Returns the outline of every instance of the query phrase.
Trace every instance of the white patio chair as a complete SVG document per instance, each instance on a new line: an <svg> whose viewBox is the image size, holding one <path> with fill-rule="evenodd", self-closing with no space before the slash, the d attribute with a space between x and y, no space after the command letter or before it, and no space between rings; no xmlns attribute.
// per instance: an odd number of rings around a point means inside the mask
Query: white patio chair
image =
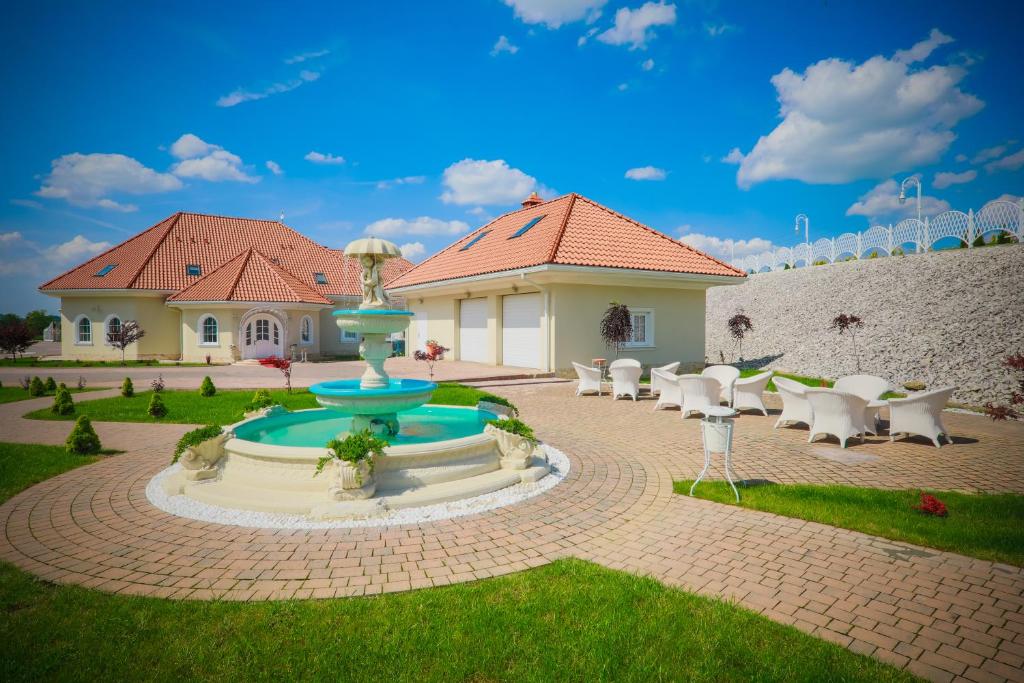
<svg viewBox="0 0 1024 683"><path fill-rule="evenodd" d="M678 377L678 382L682 395L681 413L683 418L688 417L690 413L697 412L706 414L706 409L711 406L717 406L720 402L721 385L715 378L693 374L686 374Z"/></svg>
<svg viewBox="0 0 1024 683"><path fill-rule="evenodd" d="M763 401L763 395L766 386L774 374L774 371L767 371L750 377L736 380L733 391L733 403L732 407L738 410L747 409L758 409L767 417L768 413Z"/></svg>
<svg viewBox="0 0 1024 683"><path fill-rule="evenodd" d="M889 427L890 441L894 441L897 434L920 435L932 440L936 448L940 447L939 435L944 435L948 443L953 443L941 420L942 411L956 387L946 387L916 394L907 398L889 400L890 416L890 423Z"/></svg>
<svg viewBox="0 0 1024 683"><path fill-rule="evenodd" d="M636 401L640 391L640 386L639 381L642 371L641 366L620 366L616 367L613 365L609 371L612 382L612 392L613 400L626 395L630 396Z"/></svg>
<svg viewBox="0 0 1024 683"><path fill-rule="evenodd" d="M602 391L601 380L601 369L587 366L574 362L572 364L577 374L579 380L576 392L577 396L587 392L596 391L600 396Z"/></svg>
<svg viewBox="0 0 1024 683"><path fill-rule="evenodd" d="M846 441L853 436L858 436L863 444L864 436L864 416L868 401L858 396L827 388L809 388L804 392L811 409L812 419L808 443L812 443L818 435L832 435L838 438L842 448L846 448Z"/></svg>
<svg viewBox="0 0 1024 683"><path fill-rule="evenodd" d="M780 377L774 377L774 383L783 402L782 412L776 422L774 428L792 423L803 423L810 426L812 414L810 405L807 401L805 394L808 387L791 379Z"/></svg>
<svg viewBox="0 0 1024 683"><path fill-rule="evenodd" d="M676 386L676 371L680 365L679 361L655 368L651 369L651 382L650 386L652 395L658 395L665 386ZM659 379L655 376L655 371L660 371L666 375L670 375L669 382L663 377Z"/></svg>
<svg viewBox="0 0 1024 683"><path fill-rule="evenodd" d="M870 402L878 399L891 388L890 382L880 377L860 374L842 377L835 382L833 389L843 392L853 394ZM865 412L865 429L871 433L877 435L878 415L879 407L868 407Z"/></svg>
<svg viewBox="0 0 1024 683"><path fill-rule="evenodd" d="M682 395L677 375L673 373L665 371L659 368L653 368L651 374L651 381L652 391L654 386L659 386L658 397L654 410L658 410L668 406L676 406L681 408L683 402Z"/></svg>
<svg viewBox="0 0 1024 683"><path fill-rule="evenodd" d="M620 367L635 367L640 368L642 365L639 360L628 358L620 358L622 359L617 359L611 362L609 369Z"/></svg>
<svg viewBox="0 0 1024 683"><path fill-rule="evenodd" d="M716 379L719 383L721 388L720 401L725 400L731 407L733 404L733 387L741 372L735 367L727 365L713 365L705 368L701 374L702 376Z"/></svg>

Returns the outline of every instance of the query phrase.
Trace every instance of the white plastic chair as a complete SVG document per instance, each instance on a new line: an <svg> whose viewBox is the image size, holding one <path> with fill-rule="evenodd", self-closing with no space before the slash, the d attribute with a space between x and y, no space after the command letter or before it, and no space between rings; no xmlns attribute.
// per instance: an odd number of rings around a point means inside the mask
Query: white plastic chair
<svg viewBox="0 0 1024 683"><path fill-rule="evenodd" d="M869 402L878 399L891 388L890 382L880 377L860 374L840 378L835 382L833 389L839 391L852 394L864 399ZM865 430L877 436L878 414L879 407L865 409Z"/></svg>
<svg viewBox="0 0 1024 683"><path fill-rule="evenodd" d="M652 391L654 386L659 386L658 397L654 410L658 410L666 406L673 406L682 407L683 400L678 378L675 374L665 371L659 368L654 368L651 373Z"/></svg>
<svg viewBox="0 0 1024 683"><path fill-rule="evenodd" d="M747 409L758 409L767 417L768 413L763 401L763 395L766 386L774 374L774 371L767 371L750 377L736 380L733 390L733 403L732 407L738 410Z"/></svg>
<svg viewBox="0 0 1024 683"><path fill-rule="evenodd" d="M930 439L936 447L940 447L939 435L944 435L949 443L953 443L941 420L942 411L956 387L946 387L916 394L907 398L889 400L890 416L890 441L894 441L897 434L920 435Z"/></svg>
<svg viewBox="0 0 1024 683"><path fill-rule="evenodd" d="M810 405L807 401L805 393L808 387L796 381L781 377L775 377L774 382L783 403L782 412L776 422L774 428L792 423L803 423L810 426L812 419L812 413Z"/></svg>
<svg viewBox="0 0 1024 683"><path fill-rule="evenodd" d="M601 380L601 369L590 367L574 362L572 364L577 374L579 380L576 392L577 397L585 392L596 391L600 396L602 391Z"/></svg>
<svg viewBox="0 0 1024 683"><path fill-rule="evenodd" d="M839 440L842 448L846 448L847 439L857 435L863 444L864 436L864 416L868 401L855 395L826 388L808 388L805 392L805 396L811 408L812 418L808 443L813 442L816 437L823 434L836 436Z"/></svg>
<svg viewBox="0 0 1024 683"><path fill-rule="evenodd" d="M639 380L642 373L642 369L639 365L635 366L626 365L615 367L613 364L609 371L612 381L612 392L613 400L626 395L631 396L636 402L640 389Z"/></svg>
<svg viewBox="0 0 1024 683"><path fill-rule="evenodd" d="M650 386L652 395L659 395L664 388L670 386L676 386L676 371L680 365L679 361L655 368L651 369L651 382ZM668 382L665 377L658 378L655 374L656 371L660 371L666 375L671 376Z"/></svg>
<svg viewBox="0 0 1024 683"><path fill-rule="evenodd" d="M707 367L702 371L701 375L705 377L710 377L716 379L721 386L720 401L725 400L731 407L733 404L733 388L736 381L740 377L740 372L737 368L727 365L713 365Z"/></svg>
<svg viewBox="0 0 1024 683"><path fill-rule="evenodd" d="M682 395L681 413L683 418L688 417L690 413L697 412L706 414L706 409L711 406L717 406L720 402L721 385L715 378L693 374L686 374L678 377L678 382Z"/></svg>

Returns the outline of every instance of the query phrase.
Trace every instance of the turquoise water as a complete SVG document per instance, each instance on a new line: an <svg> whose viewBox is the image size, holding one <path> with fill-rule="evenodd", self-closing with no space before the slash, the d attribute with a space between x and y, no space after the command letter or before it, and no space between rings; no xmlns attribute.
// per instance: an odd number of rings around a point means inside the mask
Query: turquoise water
<svg viewBox="0 0 1024 683"><path fill-rule="evenodd" d="M309 447L323 447L330 439L347 434L351 425L351 416L341 415L335 410L320 409L255 420L236 428L235 433L238 438L270 445ZM400 430L399 435L385 439L393 445L421 444L464 437L481 433L487 421L497 418L494 414L472 408L460 408L440 406L424 406L399 414Z"/></svg>

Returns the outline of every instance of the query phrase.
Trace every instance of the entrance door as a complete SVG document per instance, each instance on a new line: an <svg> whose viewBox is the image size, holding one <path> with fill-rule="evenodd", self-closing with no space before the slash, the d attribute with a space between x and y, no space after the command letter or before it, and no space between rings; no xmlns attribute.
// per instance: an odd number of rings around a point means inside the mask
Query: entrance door
<svg viewBox="0 0 1024 683"><path fill-rule="evenodd" d="M270 316L257 316L247 322L243 332L243 358L264 358L272 356L283 357L282 331L277 320Z"/></svg>
<svg viewBox="0 0 1024 683"><path fill-rule="evenodd" d="M487 338L487 299L483 298L461 299L459 322L460 360L486 363L488 359Z"/></svg>
<svg viewBox="0 0 1024 683"><path fill-rule="evenodd" d="M542 299L540 294L504 295L502 307L502 365L532 368L541 368L542 358L542 338L541 331Z"/></svg>

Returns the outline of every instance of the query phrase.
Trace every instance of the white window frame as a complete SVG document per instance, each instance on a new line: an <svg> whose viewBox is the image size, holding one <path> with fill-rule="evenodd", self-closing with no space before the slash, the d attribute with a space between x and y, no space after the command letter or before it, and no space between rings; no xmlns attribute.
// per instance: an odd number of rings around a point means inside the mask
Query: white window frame
<svg viewBox="0 0 1024 683"><path fill-rule="evenodd" d="M94 345L95 330L93 322L85 314L81 314L74 319L74 344L81 346L90 346ZM80 324L83 319L89 322L89 341L81 341L81 333Z"/></svg>
<svg viewBox="0 0 1024 683"><path fill-rule="evenodd" d="M110 343L108 335L110 332L110 323L112 319L118 319L122 327L125 323L125 320L121 318L121 316L115 313L112 313L105 317L103 324L103 343L108 346L114 346Z"/></svg>
<svg viewBox="0 0 1024 683"><path fill-rule="evenodd" d="M313 345L314 333L313 321L311 316L307 315L300 320L299 335L299 341L301 345L308 346ZM304 339L303 335L308 322L308 329L309 333L308 338Z"/></svg>
<svg viewBox="0 0 1024 683"><path fill-rule="evenodd" d="M633 316L640 315L644 315L646 319L645 328L645 334L646 338L643 342L631 341L623 343L623 348L637 348L642 349L655 347L655 318L654 309L648 308L630 308L631 322Z"/></svg>
<svg viewBox="0 0 1024 683"><path fill-rule="evenodd" d="M218 319L212 313L207 313L202 315L198 318L197 331L197 345L201 347L220 347L220 324ZM204 340L205 336L205 331L204 329L205 323L208 319L212 319L216 325L216 341L212 342L208 342Z"/></svg>

